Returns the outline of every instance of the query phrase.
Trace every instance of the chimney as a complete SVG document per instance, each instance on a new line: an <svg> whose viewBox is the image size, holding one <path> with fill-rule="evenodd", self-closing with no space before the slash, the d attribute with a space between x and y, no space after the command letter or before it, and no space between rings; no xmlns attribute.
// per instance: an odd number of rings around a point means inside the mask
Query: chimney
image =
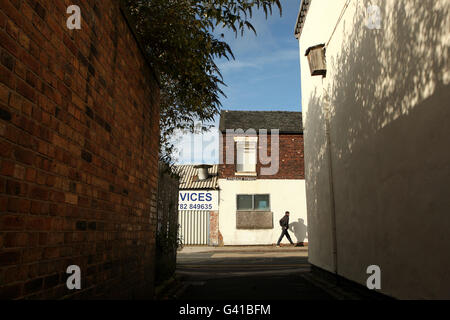
<svg viewBox="0 0 450 320"><path fill-rule="evenodd" d="M202 165L198 165L193 167L197 169L198 169L198 179L201 181L208 179L209 177L208 169L212 167L212 165L208 165L204 164Z"/></svg>

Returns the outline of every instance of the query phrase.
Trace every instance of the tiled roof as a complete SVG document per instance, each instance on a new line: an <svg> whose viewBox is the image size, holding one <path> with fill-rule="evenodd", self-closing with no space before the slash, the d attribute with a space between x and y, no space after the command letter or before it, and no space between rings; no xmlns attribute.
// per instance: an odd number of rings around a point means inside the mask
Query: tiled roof
<svg viewBox="0 0 450 320"><path fill-rule="evenodd" d="M221 132L225 132L228 129L242 129L245 131L249 129L254 129L258 132L261 129L266 129L270 132L271 129L279 129L280 133L303 134L302 119L302 112L276 111L231 111L223 110L221 113L219 128Z"/></svg>
<svg viewBox="0 0 450 320"><path fill-rule="evenodd" d="M198 172L194 165L179 165L175 166L175 170L180 177L180 183L179 188L180 190L207 189L218 189L218 165L216 164L208 169L209 177L208 179L202 181L198 180Z"/></svg>
<svg viewBox="0 0 450 320"><path fill-rule="evenodd" d="M301 34L305 21L308 11L310 5L312 0L302 0L295 27L295 29L294 33L296 38L299 38Z"/></svg>

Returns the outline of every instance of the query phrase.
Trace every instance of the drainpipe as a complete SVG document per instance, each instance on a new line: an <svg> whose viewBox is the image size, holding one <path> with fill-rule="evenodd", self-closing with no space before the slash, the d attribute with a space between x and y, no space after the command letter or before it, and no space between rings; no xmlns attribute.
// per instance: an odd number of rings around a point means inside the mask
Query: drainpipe
<svg viewBox="0 0 450 320"><path fill-rule="evenodd" d="M328 169L329 167L328 173L329 179L330 201L331 231L332 235L333 265L335 274L338 274L338 260L336 228L336 217L335 206L334 183L333 172L332 151L332 147L330 133L330 121L331 115L330 104L330 100L322 78L322 82L324 98L325 127L326 140L328 147Z"/></svg>

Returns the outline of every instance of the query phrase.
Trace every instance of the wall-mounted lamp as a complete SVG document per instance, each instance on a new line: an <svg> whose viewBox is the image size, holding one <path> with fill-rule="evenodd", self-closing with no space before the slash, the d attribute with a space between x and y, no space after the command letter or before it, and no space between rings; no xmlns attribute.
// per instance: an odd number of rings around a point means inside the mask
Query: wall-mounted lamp
<svg viewBox="0 0 450 320"><path fill-rule="evenodd" d="M325 48L325 44L320 44L315 46L311 47L306 50L305 56L307 56L311 73L312 77L313 76L319 75L326 76L326 65Z"/></svg>

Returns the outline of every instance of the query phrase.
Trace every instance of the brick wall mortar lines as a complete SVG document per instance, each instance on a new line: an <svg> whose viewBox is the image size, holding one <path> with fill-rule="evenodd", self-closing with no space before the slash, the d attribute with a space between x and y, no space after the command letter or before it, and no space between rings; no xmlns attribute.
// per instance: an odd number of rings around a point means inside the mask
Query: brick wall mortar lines
<svg viewBox="0 0 450 320"><path fill-rule="evenodd" d="M259 158L259 149L258 152L258 160L256 165L257 179L305 179L304 170L304 140L302 134L279 134L279 169L277 173L273 175L261 175L260 172L262 167L270 167L271 164L266 165L262 165ZM229 146L226 145L227 141L227 137L224 133L219 139L220 149L223 159L219 167L219 178L241 178L235 175L236 167L236 144ZM226 152L234 146L234 164L226 164ZM269 134L267 138L267 149L268 155L270 158L271 150L271 138ZM259 147L259 140L258 142L258 149Z"/></svg>
<svg viewBox="0 0 450 320"><path fill-rule="evenodd" d="M156 214L157 162L159 109L159 90L156 82L149 77L146 63L116 3L112 0L92 3L73 1L81 6L83 18L82 31L71 31L64 29L67 16L64 3L60 1L1 0L0 16L0 106L1 110L0 133L1 166L0 183L0 297L18 298L73 297L135 297L152 291L152 276ZM91 272L83 277L83 291L69 292L65 286L67 263L76 263ZM116 40L117 60L111 55Z"/></svg>

